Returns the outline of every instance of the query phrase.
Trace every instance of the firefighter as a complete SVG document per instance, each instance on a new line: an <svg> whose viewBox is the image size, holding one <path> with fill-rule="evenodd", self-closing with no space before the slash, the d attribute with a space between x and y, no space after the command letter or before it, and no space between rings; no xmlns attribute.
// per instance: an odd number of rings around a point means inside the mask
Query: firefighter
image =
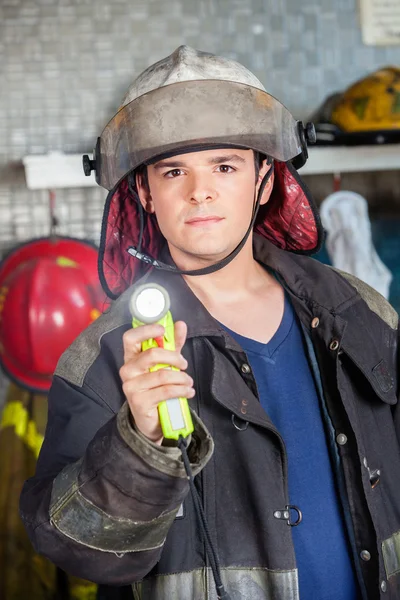
<svg viewBox="0 0 400 600"><path fill-rule="evenodd" d="M268 94L255 76L238 63L184 46L140 74L98 140L94 159L85 158L85 171L95 170L98 183L110 191L105 206L99 265L103 287L116 302L62 355L50 391L50 419L35 476L26 483L21 497L20 512L35 548L69 572L102 583L132 586L135 599L152 600L224 598L254 600L349 600L399 597L400 463L396 354L398 317L386 300L356 278L336 271L306 256L318 250L322 239L319 218L309 192L295 170L307 159L307 141L313 141L313 128L298 122L280 102ZM141 352L142 342L163 335L164 329L156 324L133 328L128 303L137 283L161 284L169 293L178 349L154 348ZM157 403L175 397L189 397L194 427L186 449L199 498L190 494L184 453L162 434ZM200 536L198 514L204 512L208 525ZM151 372L159 362L179 369Z"/></svg>

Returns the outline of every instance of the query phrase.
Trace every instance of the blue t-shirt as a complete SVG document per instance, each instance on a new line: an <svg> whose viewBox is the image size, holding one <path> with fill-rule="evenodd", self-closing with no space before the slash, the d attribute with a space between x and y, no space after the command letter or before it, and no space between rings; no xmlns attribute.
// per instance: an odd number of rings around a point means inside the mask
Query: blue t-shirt
<svg viewBox="0 0 400 600"><path fill-rule="evenodd" d="M290 504L296 506L302 511L303 519L299 526L291 528L298 567L300 600L356 600L359 595L340 505L331 464L317 390L308 360L300 325L289 300L286 295L283 319L277 331L267 345L242 336L226 328L246 352L256 380L261 404L284 439L288 460L288 480Z"/></svg>

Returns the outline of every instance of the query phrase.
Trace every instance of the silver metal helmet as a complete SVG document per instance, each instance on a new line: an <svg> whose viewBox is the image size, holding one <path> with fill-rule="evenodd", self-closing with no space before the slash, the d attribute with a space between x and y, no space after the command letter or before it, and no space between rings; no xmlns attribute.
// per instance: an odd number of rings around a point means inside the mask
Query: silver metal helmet
<svg viewBox="0 0 400 600"><path fill-rule="evenodd" d="M124 97L121 107L105 128L98 140L94 161L87 161L85 173L95 168L97 182L110 191L130 172L142 164L148 162L161 155L208 149L215 147L240 147L258 151L279 161L286 162L306 153L306 141L303 127L279 101L266 92L259 80L247 69L237 62L193 49L187 46L180 46L175 52L146 69L133 83Z"/></svg>

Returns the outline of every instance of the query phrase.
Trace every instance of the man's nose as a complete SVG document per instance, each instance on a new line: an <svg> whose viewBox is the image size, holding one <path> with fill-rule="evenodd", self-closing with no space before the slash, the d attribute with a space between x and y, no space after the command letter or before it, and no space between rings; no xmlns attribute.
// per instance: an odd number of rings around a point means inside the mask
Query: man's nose
<svg viewBox="0 0 400 600"><path fill-rule="evenodd" d="M200 204L212 201L216 198L216 192L211 182L209 177L205 175L195 175L193 174L190 179L190 187L188 193L188 198L191 203L195 203Z"/></svg>

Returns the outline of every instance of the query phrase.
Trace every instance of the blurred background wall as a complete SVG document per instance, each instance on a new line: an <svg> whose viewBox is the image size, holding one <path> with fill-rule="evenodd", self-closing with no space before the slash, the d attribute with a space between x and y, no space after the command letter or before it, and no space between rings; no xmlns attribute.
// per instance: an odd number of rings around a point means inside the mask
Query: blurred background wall
<svg viewBox="0 0 400 600"><path fill-rule="evenodd" d="M172 52L177 46L184 44L236 59L252 70L266 86L267 90L284 102L297 118L306 118L330 93L346 88L350 83L381 66L400 63L400 47L368 47L363 45L358 21L357 0L194 0L0 0L0 68L2 87L0 98L0 257L19 241L49 233L48 191L27 191L21 159L25 155L60 151L71 153L91 151L101 130L115 112L125 91L135 76L150 64ZM59 233L98 240L105 191L99 188L60 190L56 192L56 209L60 224ZM367 195L373 211L398 211L399 175L395 173L346 176L343 184ZM310 178L318 200L332 191L332 181L328 175ZM5 380L0 375L0 387Z"/></svg>

